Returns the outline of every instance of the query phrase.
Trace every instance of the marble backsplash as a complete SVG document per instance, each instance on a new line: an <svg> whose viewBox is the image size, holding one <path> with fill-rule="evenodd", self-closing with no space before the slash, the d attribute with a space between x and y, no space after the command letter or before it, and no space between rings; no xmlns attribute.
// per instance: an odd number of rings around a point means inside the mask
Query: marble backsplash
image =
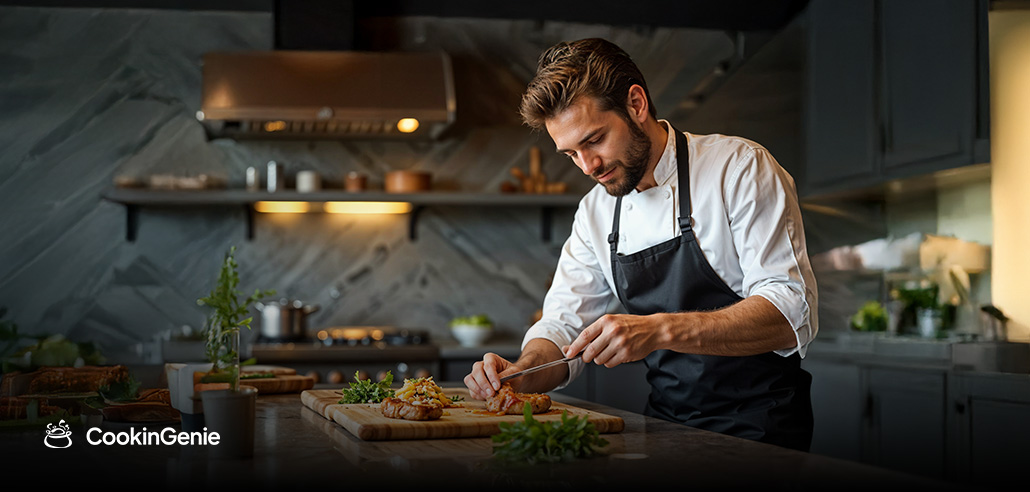
<svg viewBox="0 0 1030 492"><path fill-rule="evenodd" d="M434 207L421 213L416 242L408 239L406 216L257 216L253 240L247 241L243 209L141 209L137 241L125 241L125 208L100 198L116 176L211 174L225 178L231 187L242 187L245 168L274 160L284 164L288 177L305 168L319 172L328 185L338 185L350 170L367 173L374 188L389 169L431 170L438 185L468 191L493 191L508 178L511 166L526 167L530 147L541 146L548 178L568 182L573 193L582 194L593 184L568 162L549 151L552 142L520 125L515 108L540 52L558 40L602 36L619 43L637 58L659 107L676 104L717 62L733 54L733 44L726 34L682 29L635 29L604 26L453 18L376 20L363 31L391 33L368 41L374 49L445 49L454 58L458 93L458 123L449 137L437 142L301 141L208 141L193 116L200 103L200 55L211 50L272 49L272 21L270 13L159 10L0 7L0 238L0 303L25 334L63 334L77 341L95 341L113 359L140 358L139 347L187 324L198 329L207 313L195 302L212 288L223 253L236 244L243 292L266 288L322 307L307 320L311 329L342 325L389 325L428 330L437 340L448 339L447 321L456 316L485 313L496 321L500 336L518 340L541 302L571 224L573 209L557 211L551 242L541 241L538 209ZM805 213L818 232L809 234L810 252L867 239L880 233L875 210L862 229L810 210ZM763 142L777 155L776 142Z"/></svg>

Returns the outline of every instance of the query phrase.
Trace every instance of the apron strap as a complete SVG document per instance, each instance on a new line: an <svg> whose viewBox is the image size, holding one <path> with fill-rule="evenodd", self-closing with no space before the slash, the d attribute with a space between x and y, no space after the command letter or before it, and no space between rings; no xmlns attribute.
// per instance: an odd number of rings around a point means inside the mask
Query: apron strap
<svg viewBox="0 0 1030 492"><path fill-rule="evenodd" d="M678 220L682 236L692 235L691 212L690 186L689 166L683 166L678 171L679 188L678 192L680 203L680 212ZM676 133L676 145L677 159L684 158L685 161L689 162L689 151L686 136L674 128L670 122L668 130Z"/></svg>
<svg viewBox="0 0 1030 492"><path fill-rule="evenodd" d="M607 238L610 246L611 256L614 259L617 254L618 237L620 225L620 216L622 196L618 196L617 199L614 210L614 216L613 220L612 231Z"/></svg>

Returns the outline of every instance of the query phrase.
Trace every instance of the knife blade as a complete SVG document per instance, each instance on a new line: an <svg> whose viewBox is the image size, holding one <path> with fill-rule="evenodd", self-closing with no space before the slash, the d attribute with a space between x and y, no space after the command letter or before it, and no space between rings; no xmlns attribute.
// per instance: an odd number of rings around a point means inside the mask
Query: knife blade
<svg viewBox="0 0 1030 492"><path fill-rule="evenodd" d="M573 357L568 357L543 364L527 369L502 377L499 381L503 383L509 380L519 377L545 369L565 363L568 363L578 358L583 354L581 352Z"/></svg>

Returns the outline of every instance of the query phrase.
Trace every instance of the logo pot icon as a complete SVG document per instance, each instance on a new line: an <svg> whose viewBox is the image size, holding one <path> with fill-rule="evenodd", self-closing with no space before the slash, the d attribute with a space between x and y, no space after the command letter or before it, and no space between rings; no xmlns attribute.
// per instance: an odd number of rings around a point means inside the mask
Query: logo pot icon
<svg viewBox="0 0 1030 492"><path fill-rule="evenodd" d="M48 447L57 449L70 447L72 443L70 436L72 435L69 427L63 419L56 425L52 423L47 425L46 436L43 443Z"/></svg>

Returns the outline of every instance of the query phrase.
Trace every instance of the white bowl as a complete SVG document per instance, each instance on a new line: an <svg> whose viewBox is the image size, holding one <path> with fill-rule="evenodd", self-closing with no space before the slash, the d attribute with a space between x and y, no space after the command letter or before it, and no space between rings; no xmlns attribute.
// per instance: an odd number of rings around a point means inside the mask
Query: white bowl
<svg viewBox="0 0 1030 492"><path fill-rule="evenodd" d="M481 345L489 338L492 333L492 326L474 325L460 324L451 327L452 335L458 340L459 344L465 347L476 347Z"/></svg>

